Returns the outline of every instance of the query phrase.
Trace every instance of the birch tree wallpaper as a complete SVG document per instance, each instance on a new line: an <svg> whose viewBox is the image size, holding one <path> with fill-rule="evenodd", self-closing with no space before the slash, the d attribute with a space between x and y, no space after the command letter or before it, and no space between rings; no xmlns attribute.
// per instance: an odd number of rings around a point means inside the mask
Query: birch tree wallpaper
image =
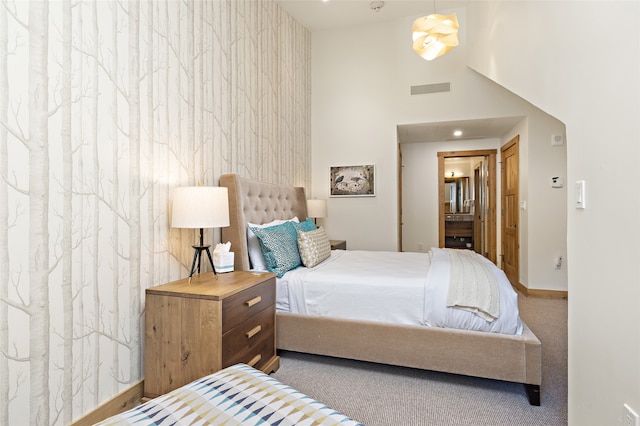
<svg viewBox="0 0 640 426"><path fill-rule="evenodd" d="M170 228L169 216L172 188L203 182L216 187L221 173L234 173L264 181L310 187L310 33L271 0L154 0L144 1L82 0L22 1L0 0L0 425L67 425L142 379L143 365L145 288L188 276L195 232ZM206 241L219 242L219 230L207 230Z"/></svg>

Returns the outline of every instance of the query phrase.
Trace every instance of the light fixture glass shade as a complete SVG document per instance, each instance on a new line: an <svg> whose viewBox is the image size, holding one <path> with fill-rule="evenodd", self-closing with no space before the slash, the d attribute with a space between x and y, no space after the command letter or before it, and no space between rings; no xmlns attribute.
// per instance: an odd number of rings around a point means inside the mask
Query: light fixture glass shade
<svg viewBox="0 0 640 426"><path fill-rule="evenodd" d="M413 50L424 59L431 60L436 58L448 52L453 47L458 46L458 29L459 27L456 13L449 15L434 14L422 17L415 20L412 27L413 37Z"/></svg>
<svg viewBox="0 0 640 426"><path fill-rule="evenodd" d="M229 226L228 188L224 187L216 187L195 186L191 187L181 187L173 189L173 194L172 217L171 226L175 228L212 228Z"/></svg>
<svg viewBox="0 0 640 426"><path fill-rule="evenodd" d="M307 202L307 215L312 218L322 218L327 217L327 204L326 200L310 199Z"/></svg>

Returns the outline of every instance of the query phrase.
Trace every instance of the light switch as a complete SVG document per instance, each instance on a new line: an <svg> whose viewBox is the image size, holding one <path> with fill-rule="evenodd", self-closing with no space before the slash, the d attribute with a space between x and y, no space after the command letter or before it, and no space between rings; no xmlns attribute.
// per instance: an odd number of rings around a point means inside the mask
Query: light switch
<svg viewBox="0 0 640 426"><path fill-rule="evenodd" d="M578 180L580 181L576 181L576 208L579 209L583 209L586 207L585 200L585 181L583 180Z"/></svg>

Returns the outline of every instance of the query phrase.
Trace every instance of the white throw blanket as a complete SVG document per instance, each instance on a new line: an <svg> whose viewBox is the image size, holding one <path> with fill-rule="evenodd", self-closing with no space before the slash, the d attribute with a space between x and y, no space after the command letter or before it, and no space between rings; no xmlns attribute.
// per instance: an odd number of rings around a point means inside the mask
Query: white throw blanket
<svg viewBox="0 0 640 426"><path fill-rule="evenodd" d="M486 321L491 322L498 318L500 310L498 284L493 272L485 260L473 251L465 250L451 250L448 251L450 262L450 280L447 301L447 306L462 309L475 313Z"/></svg>

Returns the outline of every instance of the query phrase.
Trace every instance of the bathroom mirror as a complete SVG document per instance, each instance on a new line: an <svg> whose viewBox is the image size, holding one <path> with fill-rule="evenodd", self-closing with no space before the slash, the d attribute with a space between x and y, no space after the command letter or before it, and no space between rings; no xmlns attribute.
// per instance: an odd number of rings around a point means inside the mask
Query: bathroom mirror
<svg viewBox="0 0 640 426"><path fill-rule="evenodd" d="M445 213L470 213L471 205L469 201L470 197L469 181L469 177L460 177L456 178L445 178L445 188L444 192L445 196Z"/></svg>

